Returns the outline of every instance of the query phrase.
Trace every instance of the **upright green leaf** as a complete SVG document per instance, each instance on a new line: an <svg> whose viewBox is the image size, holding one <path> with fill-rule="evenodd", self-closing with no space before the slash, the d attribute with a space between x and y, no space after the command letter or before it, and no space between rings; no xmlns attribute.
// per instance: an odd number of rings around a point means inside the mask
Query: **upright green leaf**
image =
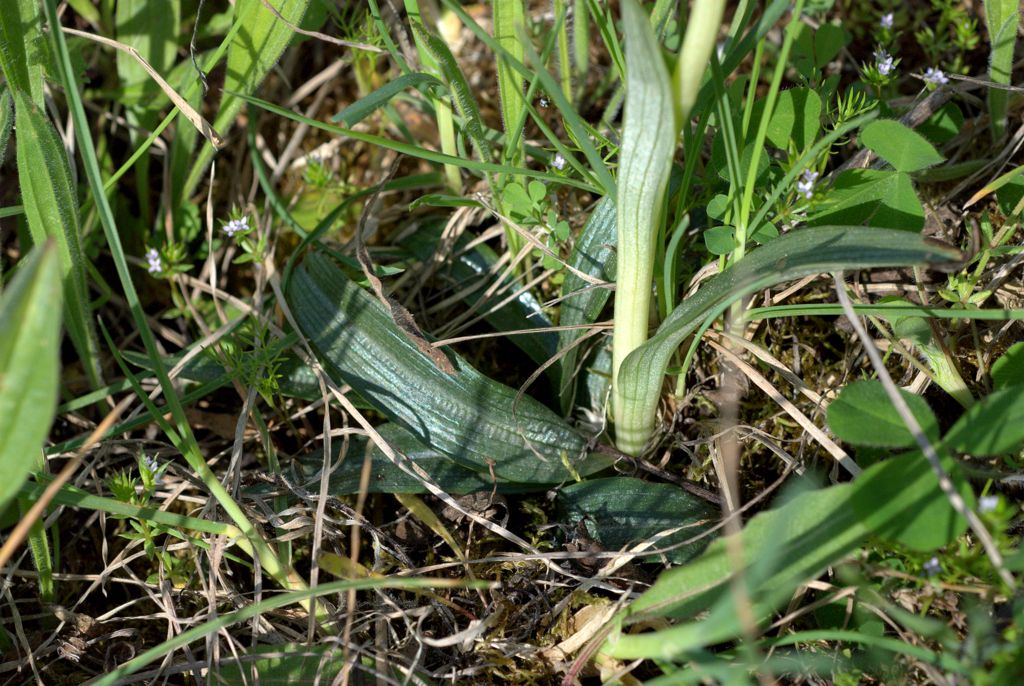
<svg viewBox="0 0 1024 686"><path fill-rule="evenodd" d="M818 227L797 229L751 252L740 262L710 280L695 294L676 307L659 328L658 333L625 360L616 378L621 388L623 407L617 419L627 418L637 427L641 445L653 434L663 378L671 358L681 343L705 321L722 313L729 305L762 288L815 273L872 268L955 262L961 258L959 251L931 244L916 234L895 230L859 227Z"/></svg>
<svg viewBox="0 0 1024 686"><path fill-rule="evenodd" d="M0 508L1 512L35 466L55 413L57 401L60 360L60 261L55 247L48 243L36 247L22 263L17 273L0 297L0 437Z"/></svg>
<svg viewBox="0 0 1024 686"><path fill-rule="evenodd" d="M1020 8L1017 0L984 0L984 14L990 42L989 78L994 82L1001 84L1010 84L1015 45L1019 26ZM1000 139L1005 130L1009 92L999 88L988 88L989 110L993 140Z"/></svg>
<svg viewBox="0 0 1024 686"><path fill-rule="evenodd" d="M636 423L636 418L626 410L627 400L618 385L618 371L626 357L647 339L655 257L655 242L658 236L663 204L676 143L675 99L659 43L652 30L647 16L635 0L624 0L622 6L626 56L626 94L617 190L617 283L615 297L615 322L613 336L613 386L612 401L618 448L635 455L643 448L646 437Z"/></svg>
<svg viewBox="0 0 1024 686"><path fill-rule="evenodd" d="M10 89L5 85L0 87L0 166L2 166L6 156L7 147L10 139L14 121L13 99Z"/></svg>
<svg viewBox="0 0 1024 686"><path fill-rule="evenodd" d="M492 14L494 38L509 55L520 63L524 61L525 52L521 36L525 34L525 14L522 0L492 0ZM511 142L511 138L515 129L524 119L525 108L524 91L525 78L510 65L507 57L499 57L497 63L497 73L502 116L507 143ZM522 149L523 141L519 131L515 131L515 144L506 146L504 153L505 161L513 166L519 166L522 160Z"/></svg>
<svg viewBox="0 0 1024 686"><path fill-rule="evenodd" d="M180 2L153 2L149 0L118 0L115 15L118 41L134 47L152 68L165 78L169 78L177 53L177 39L181 18ZM162 106L166 99L158 85L132 55L118 50L115 56L118 74L122 87L136 96L138 105L142 109L153 109Z"/></svg>
<svg viewBox="0 0 1024 686"><path fill-rule="evenodd" d="M93 386L97 388L102 385L97 340L87 291L85 256L81 250L77 200L67 156L53 126L46 116L25 94L19 92L15 94L17 159L20 186L28 227L34 242L41 245L48 239L54 240L60 258L64 289L65 325Z"/></svg>
<svg viewBox="0 0 1024 686"><path fill-rule="evenodd" d="M889 170L850 169L840 173L817 210L808 220L808 225L819 226L843 224L854 225L861 224L881 228L890 228L916 232L924 227L924 211L908 173Z"/></svg>
<svg viewBox="0 0 1024 686"><path fill-rule="evenodd" d="M860 137L860 142L870 149L900 172L915 172L940 163L946 158L939 154L928 140L914 130L895 120L875 120L864 128Z"/></svg>

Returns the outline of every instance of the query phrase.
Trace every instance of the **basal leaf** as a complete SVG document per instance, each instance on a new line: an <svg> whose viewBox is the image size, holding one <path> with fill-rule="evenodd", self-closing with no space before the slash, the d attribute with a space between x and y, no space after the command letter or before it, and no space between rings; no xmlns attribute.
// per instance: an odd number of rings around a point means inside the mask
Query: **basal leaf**
<svg viewBox="0 0 1024 686"><path fill-rule="evenodd" d="M708 281L697 293L683 301L660 326L657 334L627 357L619 372L618 379L625 401L623 408L641 428L644 442L653 434L663 378L671 358L681 343L707 319L723 312L729 305L762 288L811 274L834 271L951 262L961 259L958 251L928 243L918 235L902 231L860 227L817 227L794 230L752 251L739 263Z"/></svg>
<svg viewBox="0 0 1024 686"><path fill-rule="evenodd" d="M851 383L844 387L837 398L828 406L828 424L838 438L851 444L874 447L908 448L916 445L914 436L898 414L881 383L876 380L864 380ZM900 392L927 436L933 441L938 440L938 422L924 399L905 391Z"/></svg>
<svg viewBox="0 0 1024 686"><path fill-rule="evenodd" d="M1018 342L1008 348L1004 354L991 365L991 376L995 390L1016 386L1024 385L1024 342Z"/></svg>
<svg viewBox="0 0 1024 686"><path fill-rule="evenodd" d="M0 512L4 509L36 464L54 416L57 400L60 363L60 333L61 311L60 264L56 249L51 243L36 247L22 262L18 271L0 297L0 438Z"/></svg>
<svg viewBox="0 0 1024 686"><path fill-rule="evenodd" d="M326 371L335 381L348 383L380 412L410 432L416 439L475 471L488 472L492 468L499 479L523 483L556 483L574 478L567 464L580 474L592 473L609 465L609 458L587 455L583 438L550 410L537 401L483 375L455 353L445 353L456 372L448 374L409 339L377 300L354 284L327 257L311 253L294 273L287 294L302 333L309 339Z"/></svg>
<svg viewBox="0 0 1024 686"><path fill-rule="evenodd" d="M898 172L915 172L943 162L945 158L939 154L928 140L914 130L895 120L876 120L865 127L860 136L860 142L894 167Z"/></svg>
<svg viewBox="0 0 1024 686"><path fill-rule="evenodd" d="M667 530L682 527L682 530L658 540L654 548L666 548L697 537L717 521L720 514L717 508L674 485L662 483L652 483L633 478L618 476L609 478L593 479L567 486L558 492L558 503L566 523L585 528L589 536L606 551L617 551ZM704 537L698 541L681 546L665 553L667 559L675 563L684 563L700 553L712 538Z"/></svg>

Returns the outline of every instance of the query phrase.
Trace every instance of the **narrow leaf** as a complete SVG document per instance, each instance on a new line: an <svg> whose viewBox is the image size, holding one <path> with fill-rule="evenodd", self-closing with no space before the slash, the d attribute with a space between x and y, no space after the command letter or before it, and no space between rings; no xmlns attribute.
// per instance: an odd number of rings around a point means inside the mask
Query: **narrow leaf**
<svg viewBox="0 0 1024 686"><path fill-rule="evenodd" d="M60 360L60 264L56 249L51 243L36 248L22 262L20 268L0 298L0 437L0 475L0 512L4 509L35 466L54 416L57 401Z"/></svg>
<svg viewBox="0 0 1024 686"><path fill-rule="evenodd" d="M445 84L432 75L423 73L409 73L396 78L369 94L346 107L332 117L331 121L351 128L378 109L386 105L392 98L410 88L418 88L436 85L443 88Z"/></svg>
<svg viewBox="0 0 1024 686"><path fill-rule="evenodd" d="M43 80L44 66L47 60L41 4L34 0L4 0L0 5L0 68L11 91L24 93L37 106L43 106Z"/></svg>

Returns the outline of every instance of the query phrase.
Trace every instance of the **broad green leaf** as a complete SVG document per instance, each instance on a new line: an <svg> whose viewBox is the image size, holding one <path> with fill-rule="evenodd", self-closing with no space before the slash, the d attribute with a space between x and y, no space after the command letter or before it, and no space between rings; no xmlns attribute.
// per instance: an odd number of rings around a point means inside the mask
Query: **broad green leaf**
<svg viewBox="0 0 1024 686"><path fill-rule="evenodd" d="M768 141L777 148L787 150L791 139L798 151L802 151L812 144L820 129L820 121L822 106L821 99L816 92L808 88L793 88L780 93L767 130ZM758 116L756 108L754 117Z"/></svg>
<svg viewBox="0 0 1024 686"><path fill-rule="evenodd" d="M647 339L655 257L654 250L678 132L675 120L673 93L659 43L652 30L647 15L635 0L624 0L621 6L626 50L626 91L617 194L617 278L613 340L613 370L618 370L624 359ZM612 405L616 421L616 441L620 450L636 455L644 445L628 415L619 411L625 401L617 385L613 383Z"/></svg>
<svg viewBox="0 0 1024 686"><path fill-rule="evenodd" d="M301 331L309 339L327 373L337 382L346 382L381 412L419 440L473 470L487 472L492 465L498 479L524 483L557 483L574 477L566 462L582 476L600 470L610 463L604 456L587 456L583 438L551 411L532 398L480 374L470 364L452 352L443 353L455 370L452 374L437 366L444 363L427 356L393 320L377 300L354 284L327 257L311 253L294 272L288 290L289 301Z"/></svg>
<svg viewBox="0 0 1024 686"><path fill-rule="evenodd" d="M41 4L35 0L4 0L0 5L0 68L7 82L7 87L15 93L21 93L38 107L43 107L44 66L48 60L47 45L43 31L43 16Z"/></svg>
<svg viewBox="0 0 1024 686"><path fill-rule="evenodd" d="M21 92L15 94L17 160L21 193L30 234L37 245L54 240L61 263L66 327L92 385L97 388L102 385L97 342L86 284L86 257L81 250L77 200L66 152L48 118Z"/></svg>
<svg viewBox="0 0 1024 686"><path fill-rule="evenodd" d="M376 90L346 107L332 117L331 121L351 128L378 109L386 105L392 98L410 88L423 88L431 86L445 87L442 81L429 74L421 73L410 73L395 78Z"/></svg>
<svg viewBox="0 0 1024 686"><path fill-rule="evenodd" d="M153 2L149 0L118 0L115 15L118 41L135 48L154 70L166 79L173 68L178 48L177 41L181 20L180 2ZM119 50L115 54L118 76L123 88L138 89L138 103L142 109L155 109L163 106L167 99L158 85L132 55Z"/></svg>
<svg viewBox="0 0 1024 686"><path fill-rule="evenodd" d="M990 456L1008 453L1017 450L1024 441L1024 395L1019 387L1011 386L996 391L981 399L965 412L948 432L944 440L944 446L951 450L976 456Z"/></svg>
<svg viewBox="0 0 1024 686"><path fill-rule="evenodd" d="M920 231L924 225L924 212L908 174L900 172L875 170L851 169L840 173L817 212L807 220L810 226L823 226L832 224L867 225L874 227L900 229L907 231Z"/></svg>
<svg viewBox="0 0 1024 686"><path fill-rule="evenodd" d="M535 334L516 334L507 338L539 365L549 362L556 355L558 338L554 332L542 330L551 327L551 322L541 305L529 290L523 291L518 279L506 278L492 296L485 292L498 286L490 270L499 258L484 244L469 248L470 237L463 233L452 249L453 256L437 269L437 274L449 282L462 299L490 324L497 332L533 329L539 329ZM443 223L435 222L421 227L401 243L419 260L425 263L434 257L444 228ZM558 364L549 367L550 374L558 374ZM519 295L507 303L500 303L520 290Z"/></svg>
<svg viewBox="0 0 1024 686"><path fill-rule="evenodd" d="M639 479L617 476L609 478L592 479L570 485L558 491L558 504L562 514L561 520L568 524L585 528L588 536L596 542L606 551L617 551L641 542L664 531L682 527L680 531L660 539L653 547L657 549L669 547L696 538L716 522L720 515L719 509L671 484L647 482ZM664 556L673 563L683 563L698 555L712 538L708 536L666 552Z"/></svg>
<svg viewBox="0 0 1024 686"><path fill-rule="evenodd" d="M914 130L895 120L877 120L865 126L860 136L860 142L894 167L898 172L915 172L940 163L946 158L939 154L928 140Z"/></svg>
<svg viewBox="0 0 1024 686"><path fill-rule="evenodd" d="M615 224L616 210L614 200L606 197L598 203L577 239L568 263L573 269L567 271L562 286L559 313L559 323L563 326L580 326L592 324L596 321L611 294L611 289L585 282L575 271L606 282L613 282L616 274L616 228ZM558 349L563 355L559 365L561 373L560 397L563 414L568 414L572 406L573 396L572 390L577 373L577 364L582 351L578 345L573 345L585 333L585 329L569 329L558 332Z"/></svg>
<svg viewBox="0 0 1024 686"><path fill-rule="evenodd" d="M55 247L50 243L37 247L23 260L17 273L0 296L0 437L0 475L0 512L4 509L36 464L54 416L59 386L61 299L59 258Z"/></svg>
<svg viewBox="0 0 1024 686"><path fill-rule="evenodd" d="M738 246L735 237L735 228L731 226L718 226L707 229L703 232L703 237L705 245L710 253L717 256L731 254L733 250Z"/></svg>
<svg viewBox="0 0 1024 686"><path fill-rule="evenodd" d="M956 136L962 129L964 122L964 116L958 105L952 101L944 105L924 122L917 127L916 131L928 138L933 144L942 145Z"/></svg>
<svg viewBox="0 0 1024 686"><path fill-rule="evenodd" d="M1018 342L1008 348L1004 354L991 365L991 376L995 390L1024 385L1024 342Z"/></svg>
<svg viewBox="0 0 1024 686"><path fill-rule="evenodd" d="M856 482L856 488L850 500L850 505L864 526L875 534L922 552L928 552L950 543L967 530L967 522L954 511L940 487L935 473L928 461L922 454L916 452L909 455L890 458L883 463L889 467L883 471L868 469ZM942 458L942 465L969 507L973 506L974 496L969 484L963 478L955 461L947 455Z"/></svg>
<svg viewBox="0 0 1024 686"><path fill-rule="evenodd" d="M864 380L851 383L844 387L837 398L829 405L827 413L829 426L838 438L854 445L874 447L907 448L917 445L913 435L900 417L881 383L876 380ZM938 421L923 398L901 390L901 394L929 439L933 441L938 440Z"/></svg>
<svg viewBox="0 0 1024 686"><path fill-rule="evenodd" d="M234 7L234 23L240 26L228 50L227 63L223 89L224 94L212 127L224 137L234 123L244 101L240 96L254 93L291 41L294 34L292 26L301 24L310 0L237 0ZM183 190L184 195L189 195L199 182L215 152L213 146L206 142L192 167ZM280 17L276 16L264 3L271 5Z"/></svg>
<svg viewBox="0 0 1024 686"><path fill-rule="evenodd" d="M860 546L871 535L904 537L915 543L931 538L929 550L953 540L964 524L947 527L950 505L936 485L931 469L918 469L915 462L902 458L872 465L854 482L798 494L777 507L752 518L741 532L743 575L750 603L748 610L759 623L788 601L798 585L812 579ZM742 636L742 627L731 585L736 570L724 539L719 539L694 561L661 574L657 583L612 622L624 627L662 617L690 618L666 630L640 633L613 632L601 651L619 659L662 657L666 659ZM883 508L859 516L853 502L869 505L879 484L900 486L898 498L891 498ZM935 533L916 538L926 523L916 515L921 509L941 516Z"/></svg>
<svg viewBox="0 0 1024 686"><path fill-rule="evenodd" d="M659 328L658 333L626 359L617 377L625 400L624 411L640 428L644 442L653 434L663 377L670 361L681 343L707 319L721 314L729 305L762 288L815 273L921 264L954 262L960 259L959 251L931 244L916 234L894 230L839 226L796 229L750 252L741 262L711 279L693 295L677 306ZM617 419L622 420L626 415L618 414Z"/></svg>

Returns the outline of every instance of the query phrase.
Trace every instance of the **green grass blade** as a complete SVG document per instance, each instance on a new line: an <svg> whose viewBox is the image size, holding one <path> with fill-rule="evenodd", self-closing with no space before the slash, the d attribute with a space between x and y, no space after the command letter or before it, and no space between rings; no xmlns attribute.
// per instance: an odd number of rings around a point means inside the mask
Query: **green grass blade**
<svg viewBox="0 0 1024 686"><path fill-rule="evenodd" d="M45 602L52 602L54 593L53 559L46 530L43 524L43 517L33 522L27 535L27 542L38 576L39 595L41 600ZM19 499L23 517L30 506L23 499Z"/></svg>
<svg viewBox="0 0 1024 686"><path fill-rule="evenodd" d="M707 319L724 311L727 307L759 289L812 274L842 270L952 263L962 258L958 251L929 243L918 235L904 231L864 227L814 227L793 231L753 251L742 261L707 282L697 293L680 304L661 325L657 334L631 354L623 363L617 378L622 394L622 414L616 417L637 427L641 444L653 434L663 378L671 357L683 341Z"/></svg>
<svg viewBox="0 0 1024 686"><path fill-rule="evenodd" d="M235 5L235 24L239 29L228 49L224 94L212 128L225 136L234 122L244 102L237 94L251 94L258 88L292 39L294 32L291 26L300 24L310 0L238 0ZM186 197L195 189L213 156L215 149L209 142L205 142L190 171L183 190ZM274 7L280 18L264 5L265 1Z"/></svg>
<svg viewBox="0 0 1024 686"><path fill-rule="evenodd" d="M433 85L444 87L444 83L430 74L420 73L409 73L394 79L378 89L348 106L333 116L330 121L349 127L354 126L375 111L384 106L395 96L410 88L423 88Z"/></svg>
<svg viewBox="0 0 1024 686"><path fill-rule="evenodd" d="M673 106L673 92L659 43L654 35L647 16L634 0L625 0L622 5L626 55L627 85L618 181L617 206L617 283L615 295L615 326L613 334L613 382L612 403L616 426L616 441L620 450L635 455L640 451L646 438L634 423L634 415L624 411L626 400L617 385L618 371L626 357L647 339L655 259L655 243L658 236L663 204L674 153L677 131Z"/></svg>
<svg viewBox="0 0 1024 686"><path fill-rule="evenodd" d="M5 85L0 87L0 120L0 167L5 160L7 148L10 140L14 121L13 98L11 92Z"/></svg>
<svg viewBox="0 0 1024 686"><path fill-rule="evenodd" d="M0 512L5 507L35 466L53 419L58 395L60 360L60 265L55 245L38 246L22 261L20 269L0 297L0 437L0 475Z"/></svg>
<svg viewBox="0 0 1024 686"><path fill-rule="evenodd" d="M54 241L60 258L64 292L65 325L92 386L96 388L102 385L97 341L87 290L85 257L81 249L77 201L67 156L52 124L43 112L24 93L15 93L17 137L16 144L20 186L29 230L35 243L40 245L50 238Z"/></svg>
<svg viewBox="0 0 1024 686"><path fill-rule="evenodd" d="M295 319L333 380L347 383L387 417L410 432L416 439L474 470L488 473L492 467L498 479L521 483L557 483L573 477L563 460L580 474L588 474L608 466L603 457L586 455L584 439L549 409L527 395L517 399L516 391L479 373L465 360L449 351L446 356L455 371L448 373L408 338L378 301L361 289L325 256L313 253L294 271L287 293Z"/></svg>

